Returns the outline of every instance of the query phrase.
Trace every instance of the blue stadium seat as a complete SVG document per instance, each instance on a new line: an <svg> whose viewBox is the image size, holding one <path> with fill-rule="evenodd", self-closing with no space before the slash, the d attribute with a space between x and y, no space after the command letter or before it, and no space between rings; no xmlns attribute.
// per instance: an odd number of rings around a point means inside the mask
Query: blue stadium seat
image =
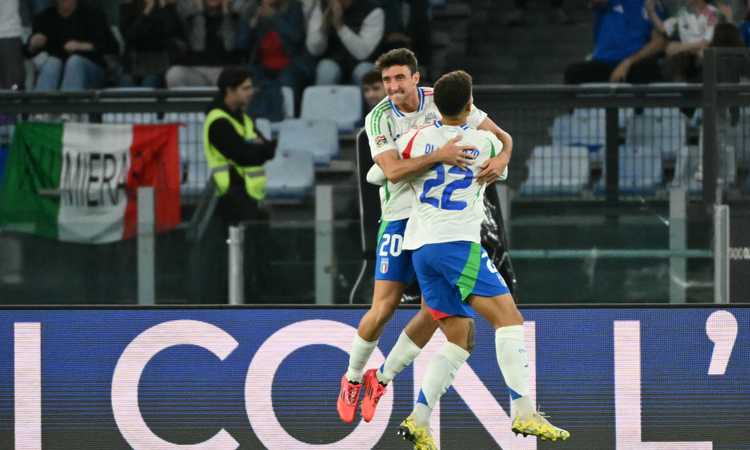
<svg viewBox="0 0 750 450"><path fill-rule="evenodd" d="M272 126L271 121L265 118L259 118L254 120L255 130L261 134L261 135L267 139L271 139L273 135Z"/></svg>
<svg viewBox="0 0 750 450"><path fill-rule="evenodd" d="M565 114L555 117L550 132L553 145L560 145L587 146L592 150L600 148L604 146L606 142L606 113L604 109L590 108L575 109L573 113ZM618 124L620 128L624 127L628 119L633 111L629 109L620 109L618 116Z"/></svg>
<svg viewBox="0 0 750 450"><path fill-rule="evenodd" d="M645 110L640 114L634 115L626 123L626 145L636 147L649 147L658 152L664 158L674 158L678 150L686 144L686 129L687 121L684 115L677 108L654 108Z"/></svg>
<svg viewBox="0 0 750 450"><path fill-rule="evenodd" d="M552 146L538 146L534 148L528 162L529 176L520 189L521 195L565 195L578 194L590 181L590 172L589 149L584 146L564 146L554 145Z"/></svg>
<svg viewBox="0 0 750 450"><path fill-rule="evenodd" d="M643 194L652 193L663 184L663 168L661 152L660 148L641 146L632 146L626 145L620 147L619 156L619 192L627 194Z"/></svg>
<svg viewBox="0 0 750 450"><path fill-rule="evenodd" d="M287 86L282 86L281 90L283 98L284 118L295 118L295 105L294 92L292 88Z"/></svg>
<svg viewBox="0 0 750 450"><path fill-rule="evenodd" d="M280 127L277 151L298 151L310 153L316 165L326 165L339 154L339 144L336 124L329 120L290 119L282 122Z"/></svg>
<svg viewBox="0 0 750 450"><path fill-rule="evenodd" d="M303 94L301 118L306 119L326 119L334 121L341 132L351 132L362 122L362 95L359 88L354 86L333 85L335 86L311 86L306 88Z"/></svg>
<svg viewBox="0 0 750 450"><path fill-rule="evenodd" d="M277 150L275 157L265 164L267 179L267 197L268 201L293 199L301 200L312 191L314 183L314 163L312 154L304 151L282 150Z"/></svg>
<svg viewBox="0 0 750 450"><path fill-rule="evenodd" d="M179 123L179 142L180 158L182 167L181 188L182 194L190 195L199 194L203 189L208 179L209 172L203 148L203 126L206 114L195 112L185 113L165 113L164 123Z"/></svg>

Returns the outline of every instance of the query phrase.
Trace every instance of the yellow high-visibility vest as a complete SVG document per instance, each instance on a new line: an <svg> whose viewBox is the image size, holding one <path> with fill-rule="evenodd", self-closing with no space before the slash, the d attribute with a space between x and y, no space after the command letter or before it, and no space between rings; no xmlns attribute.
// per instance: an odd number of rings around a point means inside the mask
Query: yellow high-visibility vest
<svg viewBox="0 0 750 450"><path fill-rule="evenodd" d="M229 187L230 181L230 170L235 170L243 178L247 195L259 201L264 200L266 193L266 184L267 180L263 166L241 166L227 158L209 142L209 130L212 123L220 119L227 119L232 125L235 130L244 140L249 141L257 138L252 120L243 112L244 123L240 123L233 117L222 109L216 108L209 112L204 123L203 138L205 155L220 196L225 194Z"/></svg>

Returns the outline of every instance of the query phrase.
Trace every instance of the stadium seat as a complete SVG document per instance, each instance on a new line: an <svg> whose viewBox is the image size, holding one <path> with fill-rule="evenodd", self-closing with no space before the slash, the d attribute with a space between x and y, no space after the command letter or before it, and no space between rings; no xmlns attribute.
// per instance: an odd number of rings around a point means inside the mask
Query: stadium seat
<svg viewBox="0 0 750 450"><path fill-rule="evenodd" d="M565 114L555 118L550 132L553 145L563 146L570 145L599 146L603 146L606 141L606 124L604 110L596 109L579 109L570 114Z"/></svg>
<svg viewBox="0 0 750 450"><path fill-rule="evenodd" d="M129 112L127 113L106 113L102 114L102 122L112 124L149 124L157 122L157 114L146 112ZM116 88L109 88L103 89L103 93L121 92L126 93L151 95L154 89L147 87L118 87ZM131 101L127 98L122 98L121 101L126 102ZM142 97L137 100L142 100Z"/></svg>
<svg viewBox="0 0 750 450"><path fill-rule="evenodd" d="M565 114L555 117L550 132L553 145L558 145L565 146L570 145L577 146L582 145L590 147L593 150L603 147L606 143L606 113L604 109L590 108L575 109L572 114ZM622 129L632 113L632 109L620 109L618 115L618 125Z"/></svg>
<svg viewBox="0 0 750 450"><path fill-rule="evenodd" d="M298 151L310 153L316 165L326 165L339 154L339 144L336 124L329 120L288 119L280 124L277 152L284 151Z"/></svg>
<svg viewBox="0 0 750 450"><path fill-rule="evenodd" d="M186 113L165 113L164 123L179 123L179 141L180 157L183 170L182 175L181 192L188 195L199 194L203 189L208 178L208 167L203 148L203 126L205 118L205 113L190 112Z"/></svg>
<svg viewBox="0 0 750 450"><path fill-rule="evenodd" d="M589 183L590 173L589 150L584 146L537 146L532 151L531 157L528 161L529 177L521 187L520 191L522 195L562 195L577 194Z"/></svg>
<svg viewBox="0 0 750 450"><path fill-rule="evenodd" d="M686 126L687 122L685 117L677 108L654 108L643 110L642 114L636 114L627 120L625 144L632 147L649 147L657 151L664 158L673 158L678 150L686 144Z"/></svg>
<svg viewBox="0 0 750 450"><path fill-rule="evenodd" d="M295 105L294 92L292 88L287 86L282 86L281 90L283 98L284 118L295 118Z"/></svg>
<svg viewBox="0 0 750 450"><path fill-rule="evenodd" d="M302 199L311 192L314 184L314 163L312 154L303 151L283 150L278 150L275 157L265 164L267 179L267 197L269 201L279 200Z"/></svg>
<svg viewBox="0 0 750 450"><path fill-rule="evenodd" d="M256 131L262 135L267 139L271 139L273 134L272 129L272 125L271 121L265 118L259 118L255 119L254 123Z"/></svg>
<svg viewBox="0 0 750 450"><path fill-rule="evenodd" d="M619 156L619 190L621 193L640 194L652 193L663 184L663 168L661 152L659 148L643 146L632 146L626 145L620 147Z"/></svg>
<svg viewBox="0 0 750 450"><path fill-rule="evenodd" d="M737 180L738 168L747 168L749 163L750 151L744 143L750 142L750 121L744 123L741 115L739 123L732 126L726 118L720 119L718 124L719 154L719 178L724 181L726 185L733 185ZM689 192L696 193L702 190L703 163L702 159L703 137L703 131L701 128L698 146L685 147L676 155L675 174L673 184L677 185L686 186Z"/></svg>
<svg viewBox="0 0 750 450"><path fill-rule="evenodd" d="M362 120L362 95L359 88L355 86L346 86L337 85L333 86L309 86L303 93L301 119L319 119L326 118L335 122L340 132L352 132Z"/></svg>

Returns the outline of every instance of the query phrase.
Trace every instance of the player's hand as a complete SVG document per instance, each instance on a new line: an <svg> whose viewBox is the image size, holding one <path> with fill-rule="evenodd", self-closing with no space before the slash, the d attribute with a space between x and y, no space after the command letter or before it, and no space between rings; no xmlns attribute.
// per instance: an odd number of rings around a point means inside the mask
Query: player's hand
<svg viewBox="0 0 750 450"><path fill-rule="evenodd" d="M454 137L436 151L436 156L439 161L451 165L457 166L461 168L465 168L473 163L475 157L466 152L475 148L475 147L468 145L459 145L458 142L463 137L459 135Z"/></svg>
<svg viewBox="0 0 750 450"><path fill-rule="evenodd" d="M504 174L509 162L509 158L506 153L502 153L496 157L490 159L480 166L481 171L477 176L477 182L481 184L490 184L495 182Z"/></svg>

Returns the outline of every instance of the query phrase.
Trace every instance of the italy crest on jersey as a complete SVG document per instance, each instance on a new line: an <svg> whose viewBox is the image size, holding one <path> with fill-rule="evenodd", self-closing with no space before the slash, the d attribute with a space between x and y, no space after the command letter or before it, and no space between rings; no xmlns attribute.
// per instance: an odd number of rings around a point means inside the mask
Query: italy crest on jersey
<svg viewBox="0 0 750 450"><path fill-rule="evenodd" d="M388 272L389 264L388 259L386 258L382 258L384 259L381 259L380 269L380 273L384 274Z"/></svg>

